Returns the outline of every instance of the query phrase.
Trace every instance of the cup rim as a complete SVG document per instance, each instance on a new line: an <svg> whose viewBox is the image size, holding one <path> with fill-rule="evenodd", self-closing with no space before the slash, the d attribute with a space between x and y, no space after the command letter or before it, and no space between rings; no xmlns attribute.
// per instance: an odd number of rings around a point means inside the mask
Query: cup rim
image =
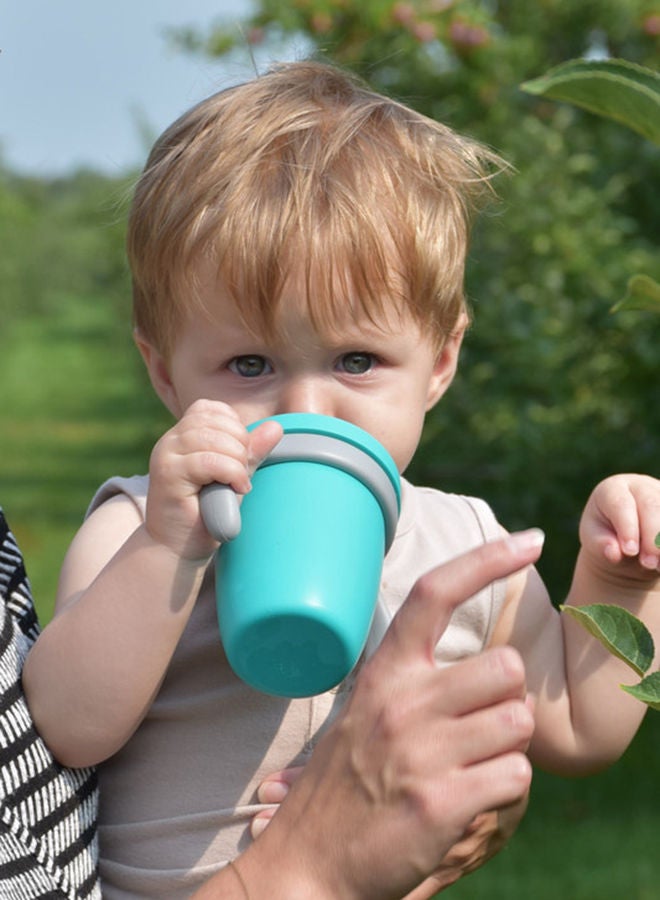
<svg viewBox="0 0 660 900"><path fill-rule="evenodd" d="M266 421L277 421L282 427L285 435L303 433L320 435L345 441L367 454L381 467L391 483L395 493L398 507L400 508L401 498L400 474L392 457L383 445L367 431L352 423L335 417L314 413L285 413L261 419L249 425L247 430L251 430Z"/></svg>

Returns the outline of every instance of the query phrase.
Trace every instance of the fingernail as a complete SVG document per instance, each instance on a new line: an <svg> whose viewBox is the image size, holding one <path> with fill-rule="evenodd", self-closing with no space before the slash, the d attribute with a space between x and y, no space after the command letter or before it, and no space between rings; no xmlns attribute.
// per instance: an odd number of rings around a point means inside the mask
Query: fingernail
<svg viewBox="0 0 660 900"><path fill-rule="evenodd" d="M289 788L286 783L279 781L269 781L262 784L258 792L261 802L274 804L282 802L288 794Z"/></svg>
<svg viewBox="0 0 660 900"><path fill-rule="evenodd" d="M269 823L270 819L263 817L257 817L252 820L250 827L250 830L253 837L255 840L265 830Z"/></svg>
<svg viewBox="0 0 660 900"><path fill-rule="evenodd" d="M524 531L511 534L508 539L511 546L514 551L525 551L529 549L535 549L543 546L545 539L545 534L541 529L535 528Z"/></svg>

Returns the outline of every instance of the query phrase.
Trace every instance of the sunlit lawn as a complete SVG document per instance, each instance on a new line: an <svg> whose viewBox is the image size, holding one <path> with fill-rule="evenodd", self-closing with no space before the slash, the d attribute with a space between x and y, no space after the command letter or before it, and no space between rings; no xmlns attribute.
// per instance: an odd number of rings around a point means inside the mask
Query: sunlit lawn
<svg viewBox="0 0 660 900"><path fill-rule="evenodd" d="M28 570L42 621L49 619L60 561L96 487L110 474L131 474L145 471L152 442L167 420L155 403L127 334L117 336L114 314L96 303L72 299L63 303L57 317L19 322L0 336L0 381L3 386L3 401L0 405L0 501L27 558ZM509 847L486 867L441 895L457 900L513 900L658 900L660 893L660 713L651 713L625 758L610 772L587 780L568 781L537 774L528 814Z"/></svg>
<svg viewBox="0 0 660 900"><path fill-rule="evenodd" d="M486 866L439 896L453 900L519 900L658 900L660 896L660 713L651 712L624 758L606 773L586 779L566 780L536 772L528 811L518 831L506 849Z"/></svg>
<svg viewBox="0 0 660 900"><path fill-rule="evenodd" d="M145 378L130 339L130 324L122 335L117 333L116 314L93 301L71 299L63 303L57 316L14 322L9 331L0 335L0 380L5 398L0 406L0 502L27 558L29 574L42 622L50 618L57 574L64 553L97 486L111 474L132 474L146 471L150 448L165 419Z"/></svg>

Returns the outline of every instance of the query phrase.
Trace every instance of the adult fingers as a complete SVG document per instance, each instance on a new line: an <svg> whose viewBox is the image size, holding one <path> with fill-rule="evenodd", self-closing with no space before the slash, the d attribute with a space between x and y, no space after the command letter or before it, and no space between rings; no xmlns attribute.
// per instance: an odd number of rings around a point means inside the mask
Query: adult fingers
<svg viewBox="0 0 660 900"><path fill-rule="evenodd" d="M438 892L454 883L464 875L477 869L498 852L506 842L507 836L500 826L501 811L495 810L477 815L462 837L445 855L435 871L403 900L429 900ZM514 809L525 801L521 799L520 804L513 805L507 809ZM522 814L522 809L516 818L517 822Z"/></svg>
<svg viewBox="0 0 660 900"><path fill-rule="evenodd" d="M522 701L509 700L498 703L453 720L453 726L447 735L447 724L443 723L444 731L438 731L438 745L443 747L445 757L448 761L461 766L472 765L494 757L514 751L522 750L530 742L534 729L534 719L532 713Z"/></svg>
<svg viewBox="0 0 660 900"><path fill-rule="evenodd" d="M524 700L526 693L524 664L517 650L508 646L490 648L477 656L465 659L439 670L435 678L435 693L445 715L462 716L473 711L509 699Z"/></svg>
<svg viewBox="0 0 660 900"><path fill-rule="evenodd" d="M473 818L483 811L483 805L481 809L478 799L476 786L471 794L472 785L488 783L490 796L484 804L489 809L499 809L519 802L529 794L532 778L532 767L527 755L521 752L510 752L464 769L462 773L466 782L463 786L475 803Z"/></svg>
<svg viewBox="0 0 660 900"><path fill-rule="evenodd" d="M462 838L446 853L437 869L430 876L429 882L436 885L436 892L458 880L462 876L476 870L499 852L505 845L517 828L527 808L529 796L528 791L516 801L504 807L479 814L467 828ZM434 895L420 892L405 896L405 900L419 900Z"/></svg>
<svg viewBox="0 0 660 900"><path fill-rule="evenodd" d="M494 581L508 576L538 560L545 536L539 529L530 529L480 546L436 568L419 579L394 619L380 647L374 656L391 660L393 655L402 661L415 658L422 652L430 661L436 645L446 627L450 617L455 608Z"/></svg>
<svg viewBox="0 0 660 900"><path fill-rule="evenodd" d="M499 809L519 802L529 792L532 776L531 764L524 753L516 751L498 755L474 764L456 768L441 782L429 783L425 799L428 807L436 816L438 822L444 814L446 821L460 821L470 822L487 809Z"/></svg>

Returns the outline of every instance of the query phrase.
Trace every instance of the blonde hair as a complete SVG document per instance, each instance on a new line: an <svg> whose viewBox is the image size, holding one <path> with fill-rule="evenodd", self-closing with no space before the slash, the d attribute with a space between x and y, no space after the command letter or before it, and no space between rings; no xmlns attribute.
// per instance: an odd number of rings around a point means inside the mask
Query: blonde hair
<svg viewBox="0 0 660 900"><path fill-rule="evenodd" d="M480 199L490 191L490 172L502 162L485 147L391 99L373 92L356 78L329 65L308 61L280 65L249 82L214 94L180 117L156 142L137 185L130 216L127 247L132 272L135 326L165 354L171 350L177 326L198 297L196 274L202 261L212 262L248 327L267 333L275 330L278 304L287 277L303 268L309 313L317 329L328 328L347 301L375 321L396 300L441 346L465 307L463 283L470 222Z"/></svg>

